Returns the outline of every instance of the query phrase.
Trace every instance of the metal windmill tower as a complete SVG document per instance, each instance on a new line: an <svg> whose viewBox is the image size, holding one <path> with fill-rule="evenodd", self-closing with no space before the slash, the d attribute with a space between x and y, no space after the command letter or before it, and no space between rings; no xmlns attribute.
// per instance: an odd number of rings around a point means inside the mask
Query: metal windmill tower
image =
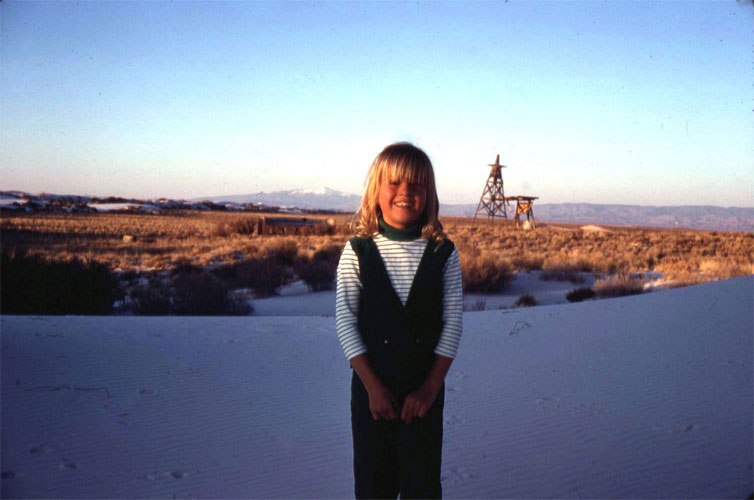
<svg viewBox="0 0 754 500"><path fill-rule="evenodd" d="M474 218L481 213L485 214L490 218L499 217L507 219L506 205L506 201L503 188L503 181L501 168L507 168L499 163L499 153L494 164L489 164L491 170L474 216Z"/></svg>

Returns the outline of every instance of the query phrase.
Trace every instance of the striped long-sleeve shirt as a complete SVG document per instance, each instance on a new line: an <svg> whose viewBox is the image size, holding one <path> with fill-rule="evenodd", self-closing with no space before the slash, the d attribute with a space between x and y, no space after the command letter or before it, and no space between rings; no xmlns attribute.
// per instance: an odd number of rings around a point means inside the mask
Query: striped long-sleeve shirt
<svg viewBox="0 0 754 500"><path fill-rule="evenodd" d="M349 360L368 351L358 330L358 317L359 301L362 287L359 269L359 260L349 242L345 246L337 270L336 316L336 331L347 360ZM459 257L455 248L445 264L443 279L443 327L434 353L455 359L462 332L462 314L463 310L462 281ZM389 239L381 234L376 234L373 239L385 264L392 285L403 305L405 305L416 273L428 240L421 238L411 241L398 241Z"/></svg>

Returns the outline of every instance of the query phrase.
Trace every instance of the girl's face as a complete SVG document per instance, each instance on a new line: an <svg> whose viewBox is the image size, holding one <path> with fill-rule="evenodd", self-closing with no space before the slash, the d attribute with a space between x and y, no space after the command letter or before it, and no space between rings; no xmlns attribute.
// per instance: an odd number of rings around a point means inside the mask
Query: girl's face
<svg viewBox="0 0 754 500"><path fill-rule="evenodd" d="M426 203L427 193L426 186L422 184L396 180L392 180L385 174L381 181L378 200L384 221L389 225L398 229L405 229L416 223L423 213Z"/></svg>

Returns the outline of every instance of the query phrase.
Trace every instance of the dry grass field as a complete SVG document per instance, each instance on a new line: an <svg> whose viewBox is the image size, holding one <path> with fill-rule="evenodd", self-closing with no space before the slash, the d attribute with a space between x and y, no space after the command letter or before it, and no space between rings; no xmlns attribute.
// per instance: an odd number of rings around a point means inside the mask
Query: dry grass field
<svg viewBox="0 0 754 500"><path fill-rule="evenodd" d="M162 270L189 263L199 266L228 264L260 255L286 241L294 242L300 255L311 256L318 250L336 245L342 247L350 236L348 225L350 215L314 215L307 218L336 219L334 234L288 235L262 236L245 234L243 227L260 216L249 213L217 212L185 212L160 215L123 214L3 214L0 218L0 248L10 252L21 251L63 261L75 258L103 263L115 272ZM485 263L503 266L512 271L520 270L579 271L606 273L659 271L667 277L703 281L720 279L754 273L754 233L623 227L605 227L542 223L533 231L518 230L509 223L458 217L447 217L442 219L448 234L455 242L465 263Z"/></svg>
<svg viewBox="0 0 754 500"><path fill-rule="evenodd" d="M329 288L340 251L350 236L349 215L307 215L309 219L334 219L335 225L323 232L305 228L286 235L257 235L252 230L260 214L235 212L169 212L165 214L1 214L0 219L0 246L5 256L24 255L46 263L76 262L105 267L125 285L125 295L155 302L141 312L163 313L175 301L166 295L181 289L190 297L192 288L216 289L220 301L229 288L250 288L256 297L274 294L279 286L297 277L305 280L313 290ZM602 275L594 288L602 297L642 291L635 273L658 272L679 286L754 273L754 233L624 227L603 227L540 223L535 231L522 231L504 222L455 217L442 218L447 234L458 246L466 291L494 292L504 288L518 271L540 270L540 278L580 283L583 271ZM154 291L172 275L171 290ZM136 290L133 283L148 283ZM225 309L234 310L235 306L224 304ZM3 265L12 267L12 258ZM194 296L185 300L197 302Z"/></svg>
<svg viewBox="0 0 754 500"><path fill-rule="evenodd" d="M259 214L234 212L171 212L164 215L138 214L3 214L0 218L0 246L7 251L23 251L56 260L67 260L74 258L99 262L105 264L116 272L164 270L186 263L202 266L231 263L258 255L268 247L277 245L286 240L294 241L302 254L311 254L319 248L335 243L340 244L347 239L345 235L254 236L247 234L246 228L259 218ZM339 230L345 231L348 217L339 216ZM326 219L333 215L306 217Z"/></svg>

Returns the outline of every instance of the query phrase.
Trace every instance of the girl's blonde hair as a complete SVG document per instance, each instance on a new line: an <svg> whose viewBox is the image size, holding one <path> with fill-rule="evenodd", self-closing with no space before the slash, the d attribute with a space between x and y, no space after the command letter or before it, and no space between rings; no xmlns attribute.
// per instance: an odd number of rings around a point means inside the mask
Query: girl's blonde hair
<svg viewBox="0 0 754 500"><path fill-rule="evenodd" d="M446 237L442 225L438 219L439 206L432 164L425 152L412 144L405 142L399 142L387 146L378 154L372 163L368 173L360 206L355 214L350 226L357 236L364 237L369 237L379 231L379 219L381 212L379 205L379 191L382 180L386 177L391 181L418 183L424 185L426 189L426 203L424 211L418 221L422 228L422 236L427 239L442 242Z"/></svg>

